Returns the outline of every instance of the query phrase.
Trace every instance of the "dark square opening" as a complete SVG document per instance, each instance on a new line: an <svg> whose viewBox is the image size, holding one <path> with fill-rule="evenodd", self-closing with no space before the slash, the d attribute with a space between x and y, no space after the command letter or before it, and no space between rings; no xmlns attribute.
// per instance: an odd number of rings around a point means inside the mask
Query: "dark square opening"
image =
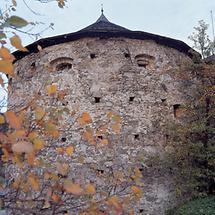
<svg viewBox="0 0 215 215"><path fill-rule="evenodd" d="M95 101L95 103L100 103L101 99L100 97L94 97Z"/></svg>
<svg viewBox="0 0 215 215"><path fill-rule="evenodd" d="M90 57L92 59L96 58L96 56L93 52L92 54L91 52Z"/></svg>
<svg viewBox="0 0 215 215"><path fill-rule="evenodd" d="M130 97L129 98L129 102L133 102L135 98L134 96Z"/></svg>

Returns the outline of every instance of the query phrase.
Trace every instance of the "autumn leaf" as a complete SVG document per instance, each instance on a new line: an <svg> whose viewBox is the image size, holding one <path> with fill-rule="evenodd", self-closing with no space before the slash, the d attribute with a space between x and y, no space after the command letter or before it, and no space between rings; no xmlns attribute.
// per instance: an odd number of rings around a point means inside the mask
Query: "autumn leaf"
<svg viewBox="0 0 215 215"><path fill-rule="evenodd" d="M63 155L65 151L63 147L58 147L56 150L57 154L62 155Z"/></svg>
<svg viewBox="0 0 215 215"><path fill-rule="evenodd" d="M141 197L142 193L142 191L139 187L135 186L131 186L131 190L135 195L136 196L139 198Z"/></svg>
<svg viewBox="0 0 215 215"><path fill-rule="evenodd" d="M16 59L15 58L10 52L9 49L8 49L4 47L0 48L0 56L2 59L7 61L12 62Z"/></svg>
<svg viewBox="0 0 215 215"><path fill-rule="evenodd" d="M32 151L32 153L28 153L27 156L27 163L30 165L28 166L32 166L30 167L34 166L35 155Z"/></svg>
<svg viewBox="0 0 215 215"><path fill-rule="evenodd" d="M55 194L54 193L51 197L54 202L58 203L61 199L59 195Z"/></svg>
<svg viewBox="0 0 215 215"><path fill-rule="evenodd" d="M4 60L0 60L0 72L2 72L9 75L13 77L15 77L14 68L11 62L12 61Z"/></svg>
<svg viewBox="0 0 215 215"><path fill-rule="evenodd" d="M38 138L36 138L36 140L35 138L33 142L34 144L34 149L38 151L44 148L45 144L45 143L42 139Z"/></svg>
<svg viewBox="0 0 215 215"><path fill-rule="evenodd" d="M38 136L38 133L34 131L33 131L29 133L28 136L29 140L33 142Z"/></svg>
<svg viewBox="0 0 215 215"><path fill-rule="evenodd" d="M88 124L92 122L92 120L89 114L90 113L84 112L83 112L79 119L79 122L81 126Z"/></svg>
<svg viewBox="0 0 215 215"><path fill-rule="evenodd" d="M72 155L74 151L74 147L72 146L70 146L66 148L66 152L68 156L71 156Z"/></svg>
<svg viewBox="0 0 215 215"><path fill-rule="evenodd" d="M96 193L96 190L93 184L87 184L85 188L86 194L87 194L91 195Z"/></svg>
<svg viewBox="0 0 215 215"><path fill-rule="evenodd" d="M108 145L109 143L110 142L106 139L102 139L100 143L100 144L104 145Z"/></svg>
<svg viewBox="0 0 215 215"><path fill-rule="evenodd" d="M0 115L0 124L4 124L5 123L5 119L3 115Z"/></svg>
<svg viewBox="0 0 215 215"><path fill-rule="evenodd" d="M56 163L56 166L57 172L63 176L66 176L68 174L69 168L69 164L65 163L58 163L60 162Z"/></svg>
<svg viewBox="0 0 215 215"><path fill-rule="evenodd" d="M39 180L33 173L30 173L28 177L28 182L31 186L34 191L39 191L40 187Z"/></svg>
<svg viewBox="0 0 215 215"><path fill-rule="evenodd" d="M113 131L115 132L113 133L120 134L121 130L121 125L118 123L114 123L116 124L112 124L112 126L111 126Z"/></svg>
<svg viewBox="0 0 215 215"><path fill-rule="evenodd" d="M87 141L88 142L93 145L97 143L96 142L93 135L93 130L91 129L87 129L83 134L83 139Z"/></svg>
<svg viewBox="0 0 215 215"><path fill-rule="evenodd" d="M39 107L38 106L35 110L35 116L37 121L38 119L38 121L42 119L45 115L46 113L43 108Z"/></svg>
<svg viewBox="0 0 215 215"><path fill-rule="evenodd" d="M64 185L63 186L66 192L71 193L75 195L80 195L82 193L82 189L79 184L76 184L71 181L71 180L68 179L64 181Z"/></svg>
<svg viewBox="0 0 215 215"><path fill-rule="evenodd" d="M3 154L1 157L1 160L4 162L8 162L9 158L9 152L4 148L0 149L2 150Z"/></svg>
<svg viewBox="0 0 215 215"><path fill-rule="evenodd" d="M116 196L112 196L112 197L108 199L107 204L110 206L112 206L116 208L117 210L121 210L122 209L122 205L119 198Z"/></svg>
<svg viewBox="0 0 215 215"><path fill-rule="evenodd" d="M51 96L55 95L57 91L57 85L55 84L51 84L53 85L50 85L46 87L48 95Z"/></svg>
<svg viewBox="0 0 215 215"><path fill-rule="evenodd" d="M0 77L0 83L1 87L5 88L4 87L4 79L3 81L2 77Z"/></svg>
<svg viewBox="0 0 215 215"><path fill-rule="evenodd" d="M10 38L11 45L15 47L17 49L21 51L26 52L28 51L27 48L23 47L22 42L21 44L21 40L18 35L14 35L14 36Z"/></svg>
<svg viewBox="0 0 215 215"><path fill-rule="evenodd" d="M22 141L19 141L16 143L12 145L12 151L19 154L24 153L32 153L34 150L32 143L25 140L20 140Z"/></svg>
<svg viewBox="0 0 215 215"><path fill-rule="evenodd" d="M7 121L12 128L17 129L17 130L21 128L21 124L20 120L13 111L7 111L5 114Z"/></svg>

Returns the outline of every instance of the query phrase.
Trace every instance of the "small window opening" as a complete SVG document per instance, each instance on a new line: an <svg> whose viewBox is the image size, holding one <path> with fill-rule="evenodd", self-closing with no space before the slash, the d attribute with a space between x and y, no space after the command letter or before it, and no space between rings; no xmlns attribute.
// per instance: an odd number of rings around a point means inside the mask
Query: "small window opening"
<svg viewBox="0 0 215 215"><path fill-rule="evenodd" d="M102 140L103 138L103 136L99 135L101 136L97 136L97 138Z"/></svg>
<svg viewBox="0 0 215 215"><path fill-rule="evenodd" d="M143 213L145 211L143 209L139 209L139 213Z"/></svg>
<svg viewBox="0 0 215 215"><path fill-rule="evenodd" d="M61 139L62 142L66 142L67 138L63 137Z"/></svg>
<svg viewBox="0 0 215 215"><path fill-rule="evenodd" d="M56 71L61 71L67 69L71 69L72 68L72 64L68 63L61 63L56 66Z"/></svg>
<svg viewBox="0 0 215 215"><path fill-rule="evenodd" d="M139 67L150 68L154 65L155 58L156 57L145 54L140 54L135 57L136 62Z"/></svg>
<svg viewBox="0 0 215 215"><path fill-rule="evenodd" d="M101 99L100 97L94 97L95 101L95 103L100 103Z"/></svg>
<svg viewBox="0 0 215 215"><path fill-rule="evenodd" d="M17 72L17 75L21 74L20 73L19 69Z"/></svg>
<svg viewBox="0 0 215 215"><path fill-rule="evenodd" d="M130 54L128 53L124 53L125 58L130 58Z"/></svg>
<svg viewBox="0 0 215 215"><path fill-rule="evenodd" d="M64 106L68 105L68 101L66 102L62 102L62 106Z"/></svg>
<svg viewBox="0 0 215 215"><path fill-rule="evenodd" d="M162 104L163 103L166 102L166 99L161 99Z"/></svg>
<svg viewBox="0 0 215 215"><path fill-rule="evenodd" d="M149 62L141 60L138 60L137 63L139 67L142 67L147 68L147 67L149 64Z"/></svg>
<svg viewBox="0 0 215 215"><path fill-rule="evenodd" d="M139 134L135 134L134 137L135 140L139 140Z"/></svg>
<svg viewBox="0 0 215 215"><path fill-rule="evenodd" d="M95 53L91 53L90 56L91 59L97 58L96 57Z"/></svg>
<svg viewBox="0 0 215 215"><path fill-rule="evenodd" d="M61 178L67 178L68 176L67 175L63 175L59 173L58 172L58 177Z"/></svg>
<svg viewBox="0 0 215 215"><path fill-rule="evenodd" d="M139 167L139 171L142 172L143 170L142 166L140 169Z"/></svg>
<svg viewBox="0 0 215 215"><path fill-rule="evenodd" d="M104 172L104 170L98 169L97 168L97 172L100 174L103 174Z"/></svg>
<svg viewBox="0 0 215 215"><path fill-rule="evenodd" d="M35 68L36 64L34 61L32 64L31 62L31 68Z"/></svg>
<svg viewBox="0 0 215 215"><path fill-rule="evenodd" d="M134 96L130 97L129 98L129 102L133 102L135 98Z"/></svg>
<svg viewBox="0 0 215 215"><path fill-rule="evenodd" d="M181 105L179 104L175 104L174 106L173 104L174 117L177 118L180 116L180 111L181 113L180 108L181 110Z"/></svg>

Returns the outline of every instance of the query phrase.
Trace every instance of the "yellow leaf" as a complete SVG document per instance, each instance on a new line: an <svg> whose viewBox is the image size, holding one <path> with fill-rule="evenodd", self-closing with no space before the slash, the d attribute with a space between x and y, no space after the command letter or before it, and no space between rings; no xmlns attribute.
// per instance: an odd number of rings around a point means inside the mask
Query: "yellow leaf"
<svg viewBox="0 0 215 215"><path fill-rule="evenodd" d="M86 192L86 194L95 194L96 193L96 189L95 189L94 185L90 184L87 184L85 188Z"/></svg>
<svg viewBox="0 0 215 215"><path fill-rule="evenodd" d="M15 77L14 68L11 62L7 60L0 60L0 72L2 72L9 75L13 77Z"/></svg>
<svg viewBox="0 0 215 215"><path fill-rule="evenodd" d="M110 142L106 139L102 139L100 143L103 145L108 145L109 143Z"/></svg>
<svg viewBox="0 0 215 215"><path fill-rule="evenodd" d="M93 145L96 144L93 134L93 130L91 129L87 129L83 134L83 139L87 141L88 142Z"/></svg>
<svg viewBox="0 0 215 215"><path fill-rule="evenodd" d="M9 154L7 150L4 148L0 149L3 151L3 155L1 156L1 160L4 162L8 162L9 158Z"/></svg>
<svg viewBox="0 0 215 215"><path fill-rule="evenodd" d="M33 173L30 173L28 177L28 182L31 186L34 191L39 191L40 187L39 180Z"/></svg>
<svg viewBox="0 0 215 215"><path fill-rule="evenodd" d="M56 195L58 194L53 194L51 197L53 201L57 203L58 202L61 200L60 196Z"/></svg>
<svg viewBox="0 0 215 215"><path fill-rule="evenodd" d="M22 141L19 141L16 143L12 145L12 151L19 154L24 153L32 153L34 150L32 143L25 140L20 140Z"/></svg>
<svg viewBox="0 0 215 215"><path fill-rule="evenodd" d="M92 122L92 120L89 114L90 113L85 112L84 111L79 119L79 122L81 126L88 124Z"/></svg>
<svg viewBox="0 0 215 215"><path fill-rule="evenodd" d="M27 52L28 51L27 48L23 47L22 42L21 44L21 40L18 35L14 35L14 36L10 38L11 45L15 47L17 49L21 51Z"/></svg>
<svg viewBox="0 0 215 215"><path fill-rule="evenodd" d="M66 152L68 156L71 156L72 155L74 151L74 147L72 146L70 146L66 148Z"/></svg>
<svg viewBox="0 0 215 215"><path fill-rule="evenodd" d="M121 128L120 124L116 123L115 124L111 124L113 125L111 126L113 131L117 134L120 134L121 130Z"/></svg>
<svg viewBox="0 0 215 215"><path fill-rule="evenodd" d="M0 115L0 124L4 124L5 123L5 119L3 115Z"/></svg>
<svg viewBox="0 0 215 215"><path fill-rule="evenodd" d="M40 120L44 117L46 113L43 108L39 107L37 107L35 111L35 116L37 121L38 120L39 121Z"/></svg>
<svg viewBox="0 0 215 215"><path fill-rule="evenodd" d="M2 77L0 77L0 84L4 89L4 79L3 81Z"/></svg>
<svg viewBox="0 0 215 215"><path fill-rule="evenodd" d="M65 148L59 147L56 149L57 153L57 154L62 155L63 155L65 151L64 149Z"/></svg>
<svg viewBox="0 0 215 215"><path fill-rule="evenodd" d="M80 195L82 192L82 190L79 184L76 184L71 181L68 179L64 181L64 185L63 186L66 192L71 193L75 195Z"/></svg>
<svg viewBox="0 0 215 215"><path fill-rule="evenodd" d="M33 131L34 132L30 132L28 136L29 140L33 142L35 138L36 139L38 136L37 132Z"/></svg>
<svg viewBox="0 0 215 215"><path fill-rule="evenodd" d="M139 187L135 186L133 186L132 185L131 190L138 198L141 197L142 193L142 191Z"/></svg>
<svg viewBox="0 0 215 215"><path fill-rule="evenodd" d="M45 143L44 142L42 139L36 138L35 140L34 138L34 142L33 140L35 150L39 150L38 151L44 148Z"/></svg>
<svg viewBox="0 0 215 215"><path fill-rule="evenodd" d="M57 85L55 84L51 84L53 85L50 85L46 87L48 95L51 96L55 95L57 91Z"/></svg>
<svg viewBox="0 0 215 215"><path fill-rule="evenodd" d="M23 166L23 164L20 158L20 156L16 155L14 155L13 158L13 162L20 168L24 167Z"/></svg>
<svg viewBox="0 0 215 215"><path fill-rule="evenodd" d="M68 174L69 168L69 164L65 163L61 164L63 163L56 163L56 168L58 173L64 176L66 176Z"/></svg>
<svg viewBox="0 0 215 215"><path fill-rule="evenodd" d="M7 111L5 114L7 120L10 126L15 129L20 129L21 127L21 123L19 119L14 112L10 111Z"/></svg>
<svg viewBox="0 0 215 215"><path fill-rule="evenodd" d="M35 154L33 153L28 153L27 156L27 164L28 162L29 166L33 167L31 166L34 166Z"/></svg>
<svg viewBox="0 0 215 215"><path fill-rule="evenodd" d="M15 58L10 52L9 49L8 49L4 47L3 47L1 48L0 49L0 57L4 60L8 60L6 61L12 62L16 59Z"/></svg>
<svg viewBox="0 0 215 215"><path fill-rule="evenodd" d="M118 209L121 208L121 203L118 197L117 196L113 196L109 199L108 199L107 203L109 204L107 205L113 206Z"/></svg>

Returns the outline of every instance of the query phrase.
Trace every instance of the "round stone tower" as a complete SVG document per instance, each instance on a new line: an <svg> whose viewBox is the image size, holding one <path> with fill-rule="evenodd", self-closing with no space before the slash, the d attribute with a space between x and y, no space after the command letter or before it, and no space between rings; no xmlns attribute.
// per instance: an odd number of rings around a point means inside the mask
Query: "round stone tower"
<svg viewBox="0 0 215 215"><path fill-rule="evenodd" d="M62 111L61 118L53 122L60 130L60 135L50 141L54 148L44 148L43 156L52 163L65 159L70 164L69 177L80 184L93 183L98 191L108 192L114 195L118 190L110 189L110 177L119 177L120 188L134 179L131 175L139 172L143 176L138 186L144 191L139 204L135 206L135 214L163 215L166 209L176 202L174 181L168 169L162 168L158 171L155 167L147 164L148 160L158 157L162 159L165 155L168 138L167 130L168 122L177 121L181 113L180 108L190 97L190 89L193 85L192 79L184 81L180 77L179 68L192 62L192 58L195 53L189 46L182 42L174 39L139 31L132 31L112 23L102 13L99 19L93 24L77 32L39 40L26 47L30 52L15 52L16 60L15 65L17 79L12 81L12 92L9 99L9 106L17 108L24 107L33 101L46 112L56 108ZM72 145L75 149L71 157L57 153L57 149ZM49 86L49 91L58 88L50 97L46 91Z"/></svg>

